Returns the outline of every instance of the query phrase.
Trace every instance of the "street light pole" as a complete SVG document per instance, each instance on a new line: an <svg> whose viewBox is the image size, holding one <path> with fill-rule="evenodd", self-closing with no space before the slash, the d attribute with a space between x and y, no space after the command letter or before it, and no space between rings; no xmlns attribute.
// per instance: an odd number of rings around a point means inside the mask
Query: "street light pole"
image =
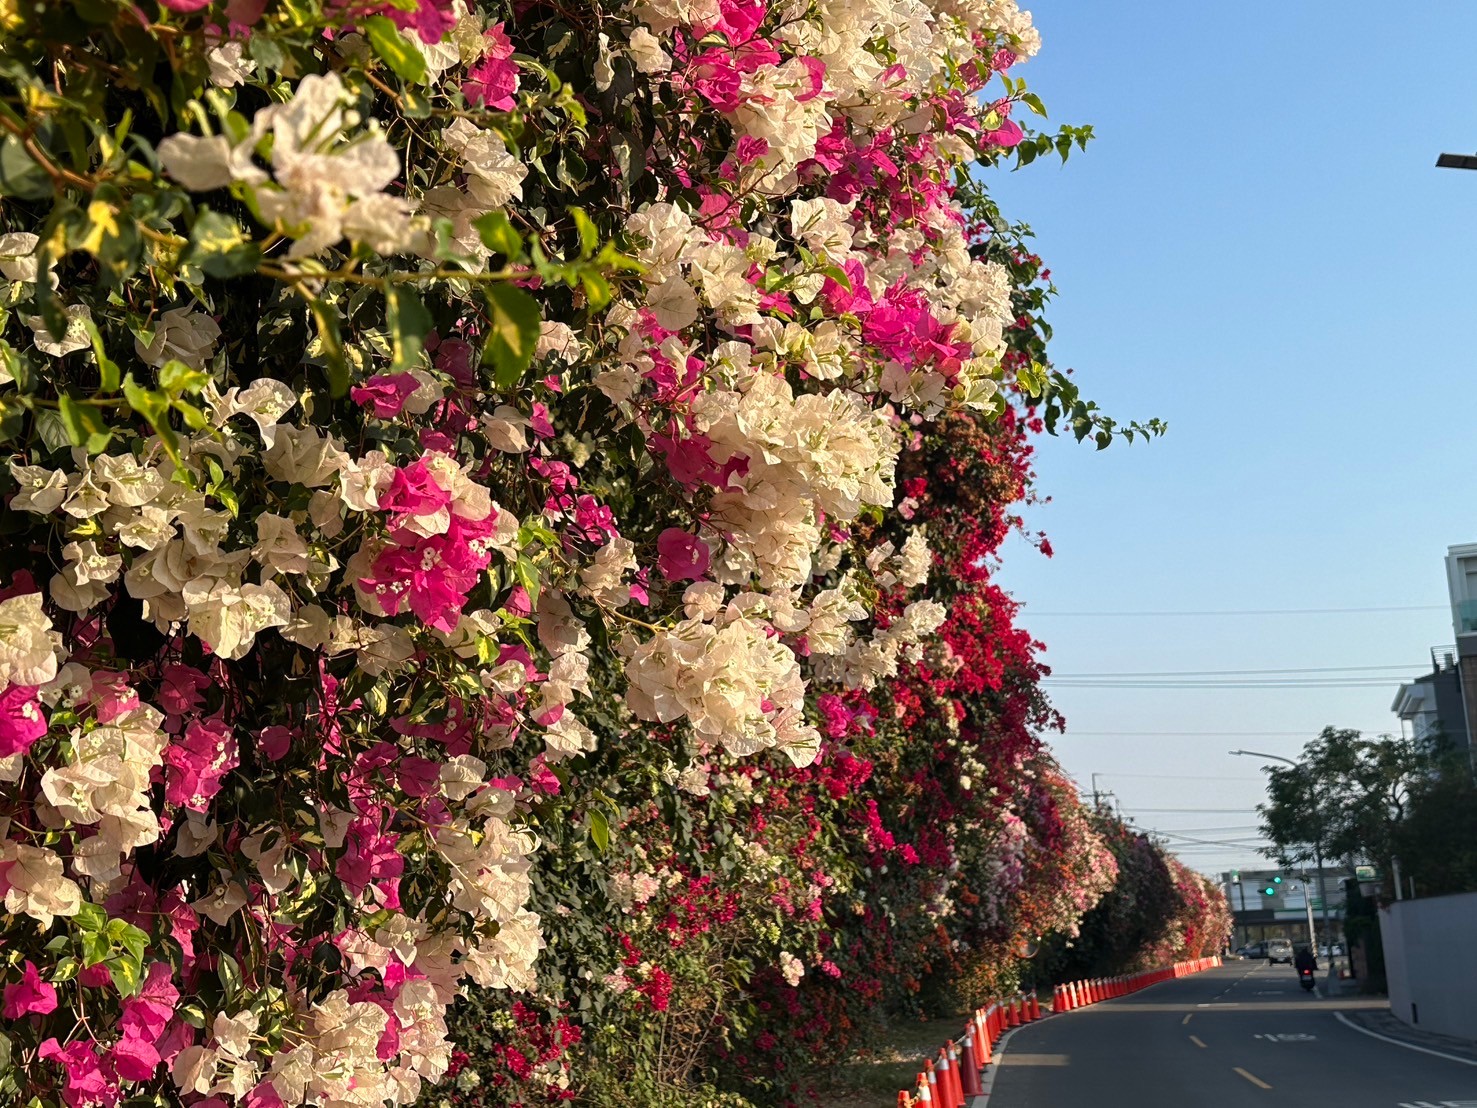
<svg viewBox="0 0 1477 1108"><path fill-rule="evenodd" d="M1228 752L1237 756L1254 756L1282 762L1307 775L1309 795L1314 805L1316 832L1314 842L1315 861L1322 928L1323 934L1332 949L1332 938L1329 927L1328 909L1321 853L1321 843L1322 825L1314 782L1306 766L1291 759L1278 755L1246 750L1236 750ZM1314 954L1316 958L1317 944L1315 935ZM1309 901L1309 914L1311 919L1311 902Z"/></svg>

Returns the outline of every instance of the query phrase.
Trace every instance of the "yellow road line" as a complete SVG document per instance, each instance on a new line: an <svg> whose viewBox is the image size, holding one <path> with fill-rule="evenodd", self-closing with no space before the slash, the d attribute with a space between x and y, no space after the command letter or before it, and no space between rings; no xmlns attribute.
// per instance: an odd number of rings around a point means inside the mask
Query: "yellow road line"
<svg viewBox="0 0 1477 1108"><path fill-rule="evenodd" d="M1233 1071L1247 1080L1254 1085L1260 1088L1270 1090L1272 1086L1264 1082L1241 1067L1233 1067Z"/></svg>
<svg viewBox="0 0 1477 1108"><path fill-rule="evenodd" d="M1189 1037L1191 1041L1201 1048L1206 1048L1207 1044L1194 1035L1190 1035Z"/></svg>

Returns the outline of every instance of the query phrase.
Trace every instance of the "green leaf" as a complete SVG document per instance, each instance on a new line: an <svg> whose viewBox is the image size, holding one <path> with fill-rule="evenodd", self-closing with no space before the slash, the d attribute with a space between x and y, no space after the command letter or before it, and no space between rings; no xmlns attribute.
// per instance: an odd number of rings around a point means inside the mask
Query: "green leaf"
<svg viewBox="0 0 1477 1108"><path fill-rule="evenodd" d="M431 329L434 321L415 291L407 286L391 285L386 289L387 319L392 345L392 372L402 373L415 367L423 350L425 337Z"/></svg>
<svg viewBox="0 0 1477 1108"><path fill-rule="evenodd" d="M261 259L260 247L244 233L238 223L227 215L202 208L191 229L189 245L184 253L183 261L197 265L210 277L227 278L239 276L255 271Z"/></svg>
<svg viewBox="0 0 1477 1108"><path fill-rule="evenodd" d="M480 217L473 223L484 246L512 261L522 256L523 250L523 238L513 227L505 212L501 210L495 210Z"/></svg>
<svg viewBox="0 0 1477 1108"><path fill-rule="evenodd" d="M168 413L170 406L170 398L162 392L145 388L137 383L130 372L123 381L123 393L130 407L147 421L159 438L167 454L178 465L179 459L177 434L168 422Z"/></svg>
<svg viewBox="0 0 1477 1108"><path fill-rule="evenodd" d="M514 579L526 590L532 605L537 605L540 589L540 575L536 563L525 557L519 556L514 566Z"/></svg>
<svg viewBox="0 0 1477 1108"><path fill-rule="evenodd" d="M432 111L432 103L428 96L418 90L406 89L401 93L401 110L406 117L415 119L428 118Z"/></svg>
<svg viewBox="0 0 1477 1108"><path fill-rule="evenodd" d="M199 392L209 381L209 376L201 370L197 370L176 359L171 359L160 369L159 382L162 390L174 397L187 393L192 394Z"/></svg>
<svg viewBox="0 0 1477 1108"><path fill-rule="evenodd" d="M50 979L51 983L56 984L70 980L77 976L82 966L75 957L68 956L62 958L57 962Z"/></svg>
<svg viewBox="0 0 1477 1108"><path fill-rule="evenodd" d="M321 298L315 297L309 300L309 306L318 328L319 338L332 397L338 398L347 394L349 386L349 372L341 334L339 312L330 304Z"/></svg>
<svg viewBox="0 0 1477 1108"><path fill-rule="evenodd" d="M604 853L608 850L610 837L609 824L604 814L597 810L592 810L588 813L589 821L589 834L591 841L600 853Z"/></svg>
<svg viewBox="0 0 1477 1108"><path fill-rule="evenodd" d="M573 207L569 209L579 234L581 245L581 257L587 259L594 255L599 246L599 237L598 232L593 222L583 210L577 207Z"/></svg>
<svg viewBox="0 0 1477 1108"><path fill-rule="evenodd" d="M105 930L108 922L107 913L102 907L84 900L72 920L80 932L100 932Z"/></svg>
<svg viewBox="0 0 1477 1108"><path fill-rule="evenodd" d="M37 200L52 195L52 184L46 174L26 151L20 140L14 136L8 135L0 145L0 196L9 196L27 200Z"/></svg>
<svg viewBox="0 0 1477 1108"><path fill-rule="evenodd" d="M586 296L590 310L597 312L602 311L610 302L612 298L612 290L608 280L600 273L592 269L586 269L581 271L579 279Z"/></svg>
<svg viewBox="0 0 1477 1108"><path fill-rule="evenodd" d="M218 956L217 974L226 992L227 998L234 997L240 990L242 983L242 978L239 966L235 959L222 951Z"/></svg>
<svg viewBox="0 0 1477 1108"><path fill-rule="evenodd" d="M69 394L63 393L59 398L59 413L71 444L84 447L89 454L101 453L111 440L112 432L104 422L97 407L80 403Z"/></svg>
<svg viewBox="0 0 1477 1108"><path fill-rule="evenodd" d="M537 302L526 291L509 284L497 283L486 289L489 317L488 340L482 354L482 364L492 367L494 384L501 389L511 389L519 383L532 361L540 330L541 317Z"/></svg>
<svg viewBox="0 0 1477 1108"><path fill-rule="evenodd" d="M114 985L123 996L128 997L136 994L141 983L141 969L139 961L127 956L120 956L107 959L106 965Z"/></svg>
<svg viewBox="0 0 1477 1108"><path fill-rule="evenodd" d="M422 83L426 74L426 64L424 56L401 34L391 19L380 14L366 19L363 26L374 53L403 80L412 84Z"/></svg>
<svg viewBox="0 0 1477 1108"><path fill-rule="evenodd" d="M389 677L381 677L367 691L364 697L366 704L374 715L382 717L388 714L389 708Z"/></svg>
<svg viewBox="0 0 1477 1108"><path fill-rule="evenodd" d="M1021 93L1020 101L1028 106L1034 113L1043 118L1047 118L1047 112L1040 98L1036 93L1030 92Z"/></svg>
<svg viewBox="0 0 1477 1108"><path fill-rule="evenodd" d="M110 957L111 949L105 934L95 931L83 932L80 938L83 964L87 968L100 963Z"/></svg>

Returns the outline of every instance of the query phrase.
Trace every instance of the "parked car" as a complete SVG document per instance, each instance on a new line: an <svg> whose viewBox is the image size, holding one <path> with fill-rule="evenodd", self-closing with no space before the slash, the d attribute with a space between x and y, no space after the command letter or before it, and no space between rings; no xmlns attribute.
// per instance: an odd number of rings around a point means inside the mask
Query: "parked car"
<svg viewBox="0 0 1477 1108"><path fill-rule="evenodd" d="M1345 953L1343 944L1339 943L1334 943L1331 947L1327 944L1320 945L1318 949L1318 956L1323 958L1334 957L1342 957Z"/></svg>
<svg viewBox="0 0 1477 1108"><path fill-rule="evenodd" d="M1263 941L1244 945L1238 949L1237 954L1244 958L1251 959L1260 959L1266 957L1266 945Z"/></svg>
<svg viewBox="0 0 1477 1108"><path fill-rule="evenodd" d="M1285 963L1292 964L1294 957L1294 946L1288 939L1273 939L1266 944L1266 954L1269 964Z"/></svg>

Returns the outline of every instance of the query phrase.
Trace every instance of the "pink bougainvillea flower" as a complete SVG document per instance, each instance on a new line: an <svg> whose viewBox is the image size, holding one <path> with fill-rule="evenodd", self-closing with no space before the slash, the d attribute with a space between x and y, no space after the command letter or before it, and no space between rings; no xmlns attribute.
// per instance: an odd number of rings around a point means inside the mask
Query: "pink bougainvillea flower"
<svg viewBox="0 0 1477 1108"><path fill-rule="evenodd" d="M547 405L540 402L533 402L530 420L530 426L536 436L543 439L551 438L555 435L555 430L551 421Z"/></svg>
<svg viewBox="0 0 1477 1108"><path fill-rule="evenodd" d="M90 700L95 709L99 722L108 723L140 706L137 693L129 683L128 674L113 671L99 670L91 674Z"/></svg>
<svg viewBox="0 0 1477 1108"><path fill-rule="evenodd" d="M208 675L190 666L174 663L165 666L159 694L159 705L170 715L187 715L197 710L203 702L200 694L212 685Z"/></svg>
<svg viewBox="0 0 1477 1108"><path fill-rule="evenodd" d="M809 78L809 88L803 92L797 94L795 98L798 102L805 102L818 96L823 92L827 65L822 59L810 56L803 56L798 59L807 71Z"/></svg>
<svg viewBox="0 0 1477 1108"><path fill-rule="evenodd" d="M11 685L0 696L0 757L26 752L47 730L48 724L37 695L37 689L25 686Z"/></svg>
<svg viewBox="0 0 1477 1108"><path fill-rule="evenodd" d="M93 1108L99 1104L108 1108L117 1103L119 1096L117 1082L106 1072L91 1045L80 1042L69 1043L64 1049L54 1037L44 1040L39 1046L37 1057L60 1065L67 1071L61 1097L69 1108Z"/></svg>
<svg viewBox="0 0 1477 1108"><path fill-rule="evenodd" d="M385 3L380 11L390 17L401 30L414 30L423 43L430 45L438 44L455 25L457 15L451 0L420 0L409 5L402 3Z"/></svg>
<svg viewBox="0 0 1477 1108"><path fill-rule="evenodd" d="M398 836L381 834L376 821L366 816L361 816L352 822L347 833L344 852L335 867L335 874L345 885L351 895L360 896L370 884L379 884L397 879L404 870L404 858L396 849Z"/></svg>
<svg viewBox="0 0 1477 1108"><path fill-rule="evenodd" d="M730 51L715 49L705 51L693 59L687 74L688 85L720 112L730 113L735 111L742 102L742 73Z"/></svg>
<svg viewBox="0 0 1477 1108"><path fill-rule="evenodd" d="M3 993L3 1005L0 1010L6 1019L18 1019L27 1014L48 1014L57 1008L57 995L55 987L42 980L38 968L28 959L24 964L21 982L5 985Z"/></svg>
<svg viewBox="0 0 1477 1108"><path fill-rule="evenodd" d="M212 0L159 0L162 7L177 13L186 14L195 12L209 6Z"/></svg>
<svg viewBox="0 0 1477 1108"><path fill-rule="evenodd" d="M1023 129L1016 123L1008 118L1003 120L1000 126L996 129L984 132L983 140L986 145L1005 148L1010 148L1019 144L1024 138Z"/></svg>
<svg viewBox="0 0 1477 1108"><path fill-rule="evenodd" d="M612 510L608 505L600 504L593 496L582 495L577 498L576 505L574 530L578 536L592 543L603 543L618 535Z"/></svg>
<svg viewBox="0 0 1477 1108"><path fill-rule="evenodd" d="M517 105L514 96L518 90L520 82L518 67L511 59L513 48L504 31L504 23L499 23L485 33L488 48L483 58L468 69L467 78L462 85L462 92L469 104L482 105L497 111L510 111Z"/></svg>
<svg viewBox="0 0 1477 1108"><path fill-rule="evenodd" d="M146 1081L154 1075L161 1061L159 1051L153 1042L138 1035L126 1034L108 1049L107 1058L114 1072L122 1079L128 1081Z"/></svg>
<svg viewBox="0 0 1477 1108"><path fill-rule="evenodd" d="M389 487L379 500L382 510L393 515L431 515L450 504L450 495L436 481L424 461L418 460L409 465L397 468L391 479Z"/></svg>
<svg viewBox="0 0 1477 1108"><path fill-rule="evenodd" d="M377 419L392 419L400 413L406 401L420 386L420 382L410 373L384 374L373 376L364 385L351 388L350 395L354 403L369 407Z"/></svg>
<svg viewBox="0 0 1477 1108"><path fill-rule="evenodd" d="M239 748L231 729L223 720L213 719L190 721L182 737L171 744L164 752L166 790L165 799L169 804L182 806L197 812L207 812L210 800L219 792L224 777L239 764Z"/></svg>
<svg viewBox="0 0 1477 1108"><path fill-rule="evenodd" d="M767 12L766 0L720 0L718 7L718 19L696 22L693 28L695 37L701 38L715 32L723 34L731 45L739 45L751 39L762 24Z"/></svg>
<svg viewBox="0 0 1477 1108"><path fill-rule="evenodd" d="M561 784L559 778L547 765L543 754L538 754L529 764L528 786L536 792L552 796L560 794Z"/></svg>
<svg viewBox="0 0 1477 1108"><path fill-rule="evenodd" d="M123 1014L120 1024L125 1034L130 1034L154 1043L163 1035L167 1026L174 1015L180 994L172 979L171 967L162 961L149 964L139 995L123 1001Z"/></svg>
<svg viewBox="0 0 1477 1108"><path fill-rule="evenodd" d="M707 544L697 537L679 528L667 528L657 537L658 567L669 581L695 580L704 577L709 567L711 555Z"/></svg>
<svg viewBox="0 0 1477 1108"><path fill-rule="evenodd" d="M257 736L257 749L264 757L273 762L280 761L290 749L293 736L291 730L283 726L270 726L263 729Z"/></svg>
<svg viewBox="0 0 1477 1108"><path fill-rule="evenodd" d="M769 152L770 146L768 141L760 137L745 135L739 138L735 148L735 156L741 164L750 164L762 157Z"/></svg>
<svg viewBox="0 0 1477 1108"><path fill-rule="evenodd" d="M241 1099L239 1108L285 1108L285 1103L269 1079L264 1079Z"/></svg>

